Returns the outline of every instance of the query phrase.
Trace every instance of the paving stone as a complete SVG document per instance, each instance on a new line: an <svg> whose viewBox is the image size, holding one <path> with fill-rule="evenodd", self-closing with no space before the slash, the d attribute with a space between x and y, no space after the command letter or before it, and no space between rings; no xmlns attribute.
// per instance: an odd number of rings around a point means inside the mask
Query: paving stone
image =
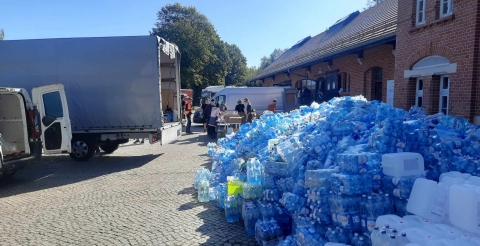
<svg viewBox="0 0 480 246"><path fill-rule="evenodd" d="M223 212L217 209L213 203L199 203L196 198L197 193L193 186L193 177L195 170L201 167L210 168L211 164L206 154L206 144L212 140L205 136L201 127L191 127L197 134L183 136L171 144L161 146L157 144L134 145L130 142L122 146L112 154L108 155L101 153L90 161L82 163L76 162L66 155L44 156L40 163L26 163L25 167L19 170L11 182L0 184L0 206L2 210L2 245L174 245L179 243L185 245L222 245L230 240L234 243L251 244L255 240L245 234L242 223L226 223Z"/></svg>

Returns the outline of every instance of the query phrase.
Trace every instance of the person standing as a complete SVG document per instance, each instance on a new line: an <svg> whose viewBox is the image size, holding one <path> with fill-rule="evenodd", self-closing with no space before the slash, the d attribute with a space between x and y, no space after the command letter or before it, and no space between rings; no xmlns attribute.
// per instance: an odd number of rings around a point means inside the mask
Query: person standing
<svg viewBox="0 0 480 246"><path fill-rule="evenodd" d="M240 98L237 102L237 104L235 108L235 111L237 111L239 116L243 117L242 118L242 123L243 125L246 121L246 109L244 104L242 104L242 100Z"/></svg>
<svg viewBox="0 0 480 246"><path fill-rule="evenodd" d="M268 105L268 110L274 112L272 113L276 113L276 107L277 101L275 98L272 103Z"/></svg>
<svg viewBox="0 0 480 246"><path fill-rule="evenodd" d="M208 120L206 116L205 118L206 108L207 108L209 104L209 100L207 97L202 104L200 110L202 114L202 118L201 122L203 123L204 128L204 132L206 132L207 126L207 122Z"/></svg>
<svg viewBox="0 0 480 246"><path fill-rule="evenodd" d="M220 111L216 104L214 99L212 99L210 105L211 107L207 130L207 134L212 138L216 138L216 133L217 119L220 112Z"/></svg>
<svg viewBox="0 0 480 246"><path fill-rule="evenodd" d="M191 124L192 106L192 99L188 97L186 103L184 107L185 116L187 120L186 131L187 134L192 134L191 129Z"/></svg>
<svg viewBox="0 0 480 246"><path fill-rule="evenodd" d="M208 124L210 117L212 106L211 100L209 104L208 98L205 102L205 108L203 110L203 114L202 121L204 125L204 132L207 131L208 133ZM213 98L212 100L214 101Z"/></svg>
<svg viewBox="0 0 480 246"><path fill-rule="evenodd" d="M246 122L251 123L252 123L253 116L252 113L253 111L252 106L248 98L246 98L245 97L244 102L246 105Z"/></svg>

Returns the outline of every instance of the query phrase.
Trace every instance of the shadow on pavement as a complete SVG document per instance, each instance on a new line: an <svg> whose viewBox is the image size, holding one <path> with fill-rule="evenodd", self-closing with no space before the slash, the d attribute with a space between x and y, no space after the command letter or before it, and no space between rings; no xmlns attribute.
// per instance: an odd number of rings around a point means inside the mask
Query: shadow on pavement
<svg viewBox="0 0 480 246"><path fill-rule="evenodd" d="M93 158L87 162L77 162L73 160L68 156L48 156L42 157L42 162L35 162L25 163L24 167L15 174L11 180L1 180L0 185L0 198L52 188L79 182L105 175L134 169L143 166L163 154L157 154L155 155L131 156L118 156L100 155Z"/></svg>

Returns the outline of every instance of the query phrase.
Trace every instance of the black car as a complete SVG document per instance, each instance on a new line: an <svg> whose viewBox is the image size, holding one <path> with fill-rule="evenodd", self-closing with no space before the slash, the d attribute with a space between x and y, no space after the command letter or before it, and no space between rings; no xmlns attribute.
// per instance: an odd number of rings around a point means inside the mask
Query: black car
<svg viewBox="0 0 480 246"><path fill-rule="evenodd" d="M200 108L197 108L194 113L193 119L193 123L196 123L201 124L202 122L202 115L200 111Z"/></svg>

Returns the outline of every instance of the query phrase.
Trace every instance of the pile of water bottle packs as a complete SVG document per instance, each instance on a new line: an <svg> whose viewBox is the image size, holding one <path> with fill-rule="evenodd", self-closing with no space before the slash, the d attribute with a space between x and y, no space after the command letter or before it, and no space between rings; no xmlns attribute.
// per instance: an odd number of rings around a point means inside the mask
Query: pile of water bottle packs
<svg viewBox="0 0 480 246"><path fill-rule="evenodd" d="M215 201L218 208L224 210L227 222L243 221L247 234L255 237L260 245L404 245L408 242L426 245L427 241L415 239L427 229L412 222L410 216L417 215L416 219L445 223L471 237L477 228L480 217L475 201L480 199L480 178L476 179L480 165L480 129L463 119L440 114L427 116L421 108L413 108L408 112L377 102L369 102L361 97L334 98L329 102L300 108L287 114L277 113L266 113L251 124L242 125L239 131L208 145L208 153L212 160L212 171L200 168L195 174L194 186L198 189L198 197L200 202ZM380 223L385 215L391 215L398 219L406 216L408 223L400 221L402 227L391 224L389 229ZM450 193L453 189L460 194L473 196L469 201L472 205L471 210L459 209L461 198ZM468 226L452 223L452 209L463 211L455 215L472 222ZM449 246L451 238L441 238L437 230L433 237ZM456 200L452 204L452 194Z"/></svg>

